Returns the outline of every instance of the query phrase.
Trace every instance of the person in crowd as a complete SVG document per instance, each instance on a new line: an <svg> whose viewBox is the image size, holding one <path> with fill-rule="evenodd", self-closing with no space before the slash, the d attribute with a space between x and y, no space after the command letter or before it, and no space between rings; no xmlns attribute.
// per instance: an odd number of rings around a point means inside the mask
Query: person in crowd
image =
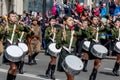
<svg viewBox="0 0 120 80"><path fill-rule="evenodd" d="M36 60L35 59L36 57L40 52L42 41L41 27L38 25L38 20L35 18L33 18L32 21L32 23L30 27L32 29L33 33L33 35L29 36L28 44L29 42L28 49L29 47L28 57L29 61L28 59L28 64L31 64L29 65L33 64L37 64ZM33 62L32 63L32 61L33 61Z"/></svg>

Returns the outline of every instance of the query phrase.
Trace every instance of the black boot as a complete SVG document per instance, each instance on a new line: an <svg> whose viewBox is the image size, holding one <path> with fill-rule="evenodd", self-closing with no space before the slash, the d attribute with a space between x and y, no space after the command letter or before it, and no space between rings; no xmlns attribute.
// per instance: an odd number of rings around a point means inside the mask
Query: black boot
<svg viewBox="0 0 120 80"><path fill-rule="evenodd" d="M55 80L54 72L55 72L56 65L52 65L51 70L51 79L54 80Z"/></svg>
<svg viewBox="0 0 120 80"><path fill-rule="evenodd" d="M50 78L50 74L52 73L50 73L52 65L49 63L48 67L45 74L46 76L46 77Z"/></svg>
<svg viewBox="0 0 120 80"><path fill-rule="evenodd" d="M88 60L82 60L84 64L83 71L83 72L87 72L88 71L87 68Z"/></svg>
<svg viewBox="0 0 120 80"><path fill-rule="evenodd" d="M114 72L112 73L116 76L119 76L119 72L118 69L119 71L119 66L120 64L116 62L112 72Z"/></svg>
<svg viewBox="0 0 120 80"><path fill-rule="evenodd" d="M94 68L90 76L89 80L96 80L97 73L97 69Z"/></svg>
<svg viewBox="0 0 120 80"><path fill-rule="evenodd" d="M28 59L28 64L31 65L32 63L32 58L29 54Z"/></svg>
<svg viewBox="0 0 120 80"><path fill-rule="evenodd" d="M35 61L35 57L39 54L38 53L34 53L32 56L33 64L37 64L36 59Z"/></svg>
<svg viewBox="0 0 120 80"><path fill-rule="evenodd" d="M9 73L7 75L7 79L5 80L15 80L16 79L16 75L13 75Z"/></svg>
<svg viewBox="0 0 120 80"><path fill-rule="evenodd" d="M23 74L23 71L24 61L21 61L19 65L19 73L22 74Z"/></svg>

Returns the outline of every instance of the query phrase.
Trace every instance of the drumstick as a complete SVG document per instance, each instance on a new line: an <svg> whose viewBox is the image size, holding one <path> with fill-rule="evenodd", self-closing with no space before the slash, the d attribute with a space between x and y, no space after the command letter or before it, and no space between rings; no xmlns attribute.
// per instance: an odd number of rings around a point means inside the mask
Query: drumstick
<svg viewBox="0 0 120 80"><path fill-rule="evenodd" d="M120 40L120 27L119 30L118 41Z"/></svg>
<svg viewBox="0 0 120 80"><path fill-rule="evenodd" d="M94 40L98 41L98 35L99 27L96 28L97 32L96 35L96 39Z"/></svg>
<svg viewBox="0 0 120 80"><path fill-rule="evenodd" d="M16 26L16 24L14 24L13 32L12 33L11 40L7 39L11 44L12 44L15 32Z"/></svg>
<svg viewBox="0 0 120 80"><path fill-rule="evenodd" d="M71 32L71 37L69 46L69 50L71 50L71 48L73 40L73 36L75 32L73 29Z"/></svg>
<svg viewBox="0 0 120 80"><path fill-rule="evenodd" d="M52 38L53 42L55 41L56 33L54 31L53 36L53 40ZM53 29L56 30L56 28Z"/></svg>
<svg viewBox="0 0 120 80"><path fill-rule="evenodd" d="M24 34L24 32L22 32L22 33L19 39L18 38L19 42L21 42Z"/></svg>

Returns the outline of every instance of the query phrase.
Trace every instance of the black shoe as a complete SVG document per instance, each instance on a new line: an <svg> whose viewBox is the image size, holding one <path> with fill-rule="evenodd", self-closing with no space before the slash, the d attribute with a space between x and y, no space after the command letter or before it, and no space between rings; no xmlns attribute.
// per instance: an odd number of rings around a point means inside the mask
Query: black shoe
<svg viewBox="0 0 120 80"><path fill-rule="evenodd" d="M87 72L88 71L87 68L88 60L84 60L82 59L84 65L83 70L83 72Z"/></svg>
<svg viewBox="0 0 120 80"><path fill-rule="evenodd" d="M87 69L83 69L83 72L87 72L88 70Z"/></svg>
<svg viewBox="0 0 120 80"><path fill-rule="evenodd" d="M23 74L23 71L24 61L22 61L19 63L19 68L18 66L19 70L18 68L20 74Z"/></svg>
<svg viewBox="0 0 120 80"><path fill-rule="evenodd" d="M32 57L30 56L28 56L28 64L31 65L32 65Z"/></svg>
<svg viewBox="0 0 120 80"><path fill-rule="evenodd" d="M37 63L35 59L32 60L34 65L38 64Z"/></svg>
<svg viewBox="0 0 120 80"><path fill-rule="evenodd" d="M54 80L55 80L54 72L55 72L56 65L52 65L51 70L51 79Z"/></svg>
<svg viewBox="0 0 120 80"><path fill-rule="evenodd" d="M119 63L116 62L112 72L114 72L112 73L116 76L119 76Z"/></svg>
<svg viewBox="0 0 120 80"><path fill-rule="evenodd" d="M89 80L96 80L97 73L97 69L93 68L92 72L90 76Z"/></svg>
<svg viewBox="0 0 120 80"><path fill-rule="evenodd" d="M55 80L55 76L54 75L50 77L52 78L49 79Z"/></svg>
<svg viewBox="0 0 120 80"><path fill-rule="evenodd" d="M119 72L117 71L113 71L115 70L112 71L115 76L119 76Z"/></svg>

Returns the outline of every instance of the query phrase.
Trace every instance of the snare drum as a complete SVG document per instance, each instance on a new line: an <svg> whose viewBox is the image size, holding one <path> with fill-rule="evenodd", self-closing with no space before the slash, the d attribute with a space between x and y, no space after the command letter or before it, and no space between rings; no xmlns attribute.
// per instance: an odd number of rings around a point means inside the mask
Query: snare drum
<svg viewBox="0 0 120 80"><path fill-rule="evenodd" d="M48 53L52 56L53 56L57 57L61 51L61 48L59 49L56 48L56 43L50 43L48 47Z"/></svg>
<svg viewBox="0 0 120 80"><path fill-rule="evenodd" d="M114 50L119 53L120 53L120 42L116 42L115 47L114 45Z"/></svg>
<svg viewBox="0 0 120 80"><path fill-rule="evenodd" d="M99 58L105 58L103 57L107 56L108 51L107 48L102 45L98 44L97 44L93 45L93 47L91 49L91 53L95 56Z"/></svg>
<svg viewBox="0 0 120 80"><path fill-rule="evenodd" d="M87 51L89 51L90 43L90 41L84 41L83 45L82 46L83 49Z"/></svg>
<svg viewBox="0 0 120 80"><path fill-rule="evenodd" d="M65 71L69 73L74 75L78 75L83 68L83 64L81 60L79 60L81 59L73 55L67 55L69 56L65 57L64 61L62 62L62 66Z"/></svg>
<svg viewBox="0 0 120 80"><path fill-rule="evenodd" d="M28 46L24 43L18 43L18 46L22 49L25 54L26 54L28 50Z"/></svg>
<svg viewBox="0 0 120 80"><path fill-rule="evenodd" d="M13 62L17 62L21 61L21 59L23 55L23 50L19 47L16 45L11 45L7 47L5 51L5 56L7 60L8 58L8 60Z"/></svg>

